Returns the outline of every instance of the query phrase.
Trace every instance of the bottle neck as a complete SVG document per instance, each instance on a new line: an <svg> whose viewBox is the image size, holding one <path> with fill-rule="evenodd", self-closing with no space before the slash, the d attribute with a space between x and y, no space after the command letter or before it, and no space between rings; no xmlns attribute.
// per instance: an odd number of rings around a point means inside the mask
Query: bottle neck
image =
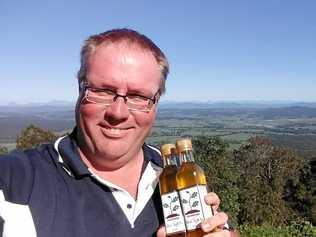
<svg viewBox="0 0 316 237"><path fill-rule="evenodd" d="M181 163L188 162L194 162L194 158L192 150L187 150L180 153L180 159Z"/></svg>
<svg viewBox="0 0 316 237"><path fill-rule="evenodd" d="M173 165L177 166L176 157L175 155L167 155L169 156L164 156L163 163L164 161L164 167Z"/></svg>

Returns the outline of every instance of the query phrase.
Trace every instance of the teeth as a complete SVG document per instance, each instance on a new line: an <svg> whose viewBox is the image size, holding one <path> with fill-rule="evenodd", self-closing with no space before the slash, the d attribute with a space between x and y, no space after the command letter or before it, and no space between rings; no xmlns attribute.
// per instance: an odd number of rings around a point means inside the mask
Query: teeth
<svg viewBox="0 0 316 237"><path fill-rule="evenodd" d="M123 129L117 128L107 128L107 131L108 129L111 133L116 134L120 134Z"/></svg>

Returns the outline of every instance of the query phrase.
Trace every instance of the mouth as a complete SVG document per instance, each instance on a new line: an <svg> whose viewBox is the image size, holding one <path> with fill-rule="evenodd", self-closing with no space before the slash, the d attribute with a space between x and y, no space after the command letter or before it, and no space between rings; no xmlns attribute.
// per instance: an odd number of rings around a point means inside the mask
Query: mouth
<svg viewBox="0 0 316 237"><path fill-rule="evenodd" d="M124 128L111 127L105 126L101 126L101 130L104 136L105 135L106 137L115 138L121 138L127 135L129 131L132 128L128 127Z"/></svg>

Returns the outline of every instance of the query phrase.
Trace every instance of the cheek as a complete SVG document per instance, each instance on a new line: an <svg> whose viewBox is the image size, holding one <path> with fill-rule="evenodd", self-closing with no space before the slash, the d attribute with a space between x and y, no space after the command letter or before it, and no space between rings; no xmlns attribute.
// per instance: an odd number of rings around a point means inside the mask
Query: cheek
<svg viewBox="0 0 316 237"><path fill-rule="evenodd" d="M149 128L150 129L153 125L155 120L156 114L156 112L155 111L151 111L151 112L147 114L145 113L139 114L139 116L135 116L136 123L137 123L139 127L145 128Z"/></svg>
<svg viewBox="0 0 316 237"><path fill-rule="evenodd" d="M88 105L84 105L80 106L79 110L79 114L81 123L87 124L91 123L94 123L100 121L102 118L102 111L95 106L90 106L87 104Z"/></svg>

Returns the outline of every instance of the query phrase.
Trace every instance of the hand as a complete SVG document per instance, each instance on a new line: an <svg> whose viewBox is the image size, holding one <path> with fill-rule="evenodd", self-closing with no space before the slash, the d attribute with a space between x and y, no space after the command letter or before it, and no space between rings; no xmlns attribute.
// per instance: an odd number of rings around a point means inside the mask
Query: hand
<svg viewBox="0 0 316 237"><path fill-rule="evenodd" d="M206 195L204 199L205 199L206 204L210 205L212 208L214 212L214 216L211 217L205 220L201 223L201 229L206 233L203 237L239 237L239 236L238 232L236 232L230 231L223 226L228 222L228 217L226 213L217 211L220 204L220 200L216 193L211 192Z"/></svg>
<svg viewBox="0 0 316 237"><path fill-rule="evenodd" d="M217 211L220 204L220 200L219 198L215 193L211 192L212 193L208 193L205 197L205 202L212 207L213 210L215 214L211 217L202 222L201 227L202 229L205 233L204 237L239 237L239 233L237 232L230 231L224 228L223 228L228 219L228 215L223 212L219 212ZM166 237L166 233L165 226L163 225L161 226L160 226L157 232L157 237Z"/></svg>

